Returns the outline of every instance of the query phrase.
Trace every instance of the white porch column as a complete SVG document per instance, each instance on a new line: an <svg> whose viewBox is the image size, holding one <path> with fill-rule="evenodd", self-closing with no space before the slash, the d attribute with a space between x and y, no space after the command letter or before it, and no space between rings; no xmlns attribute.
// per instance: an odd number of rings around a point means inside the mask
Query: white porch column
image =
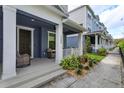
<svg viewBox="0 0 124 93"><path fill-rule="evenodd" d="M2 68L3 66L2 73L2 79L6 79L11 77L16 76L16 9L13 8L9 6L3 6L3 64Z"/></svg>
<svg viewBox="0 0 124 93"><path fill-rule="evenodd" d="M97 52L98 46L98 35L95 35L95 52Z"/></svg>
<svg viewBox="0 0 124 93"><path fill-rule="evenodd" d="M56 62L58 65L63 57L63 24L61 23L58 25L56 25Z"/></svg>
<svg viewBox="0 0 124 93"><path fill-rule="evenodd" d="M83 53L83 45L82 36L83 38L82 33L79 33L78 36L78 45L79 51L79 55L82 55Z"/></svg>

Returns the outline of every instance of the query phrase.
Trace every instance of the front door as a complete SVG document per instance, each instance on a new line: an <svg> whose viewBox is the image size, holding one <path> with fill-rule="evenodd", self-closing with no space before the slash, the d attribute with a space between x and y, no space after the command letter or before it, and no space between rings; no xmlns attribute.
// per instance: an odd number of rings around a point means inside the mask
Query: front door
<svg viewBox="0 0 124 93"><path fill-rule="evenodd" d="M23 30L25 29L20 29L19 32L19 53L22 54L26 54L26 53L30 55L31 57L31 31Z"/></svg>
<svg viewBox="0 0 124 93"><path fill-rule="evenodd" d="M18 38L17 43L18 44L17 47L20 54L28 54L32 57L33 57L32 54L32 50L33 52L32 47L33 49L32 42L33 44L32 39L32 30L30 29L26 29L22 27L16 29L18 29L17 35L18 33L17 38Z"/></svg>

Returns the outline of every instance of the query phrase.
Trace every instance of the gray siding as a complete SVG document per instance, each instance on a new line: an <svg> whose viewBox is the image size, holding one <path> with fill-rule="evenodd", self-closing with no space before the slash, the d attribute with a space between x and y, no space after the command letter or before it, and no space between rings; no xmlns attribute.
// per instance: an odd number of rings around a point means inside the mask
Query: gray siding
<svg viewBox="0 0 124 93"><path fill-rule="evenodd" d="M42 40L41 41L42 46L41 49L42 47L41 51L42 49L41 54L42 57L46 57L47 55L46 50L48 47L48 29L46 27L42 27L42 29L41 33L42 31L41 36Z"/></svg>
<svg viewBox="0 0 124 93"><path fill-rule="evenodd" d="M2 63L2 56L3 52L2 54L3 46L3 23L2 18L3 20L2 15L2 8L0 8L0 63Z"/></svg>
<svg viewBox="0 0 124 93"><path fill-rule="evenodd" d="M41 29L40 28L36 28L34 32L34 57L37 58L41 57L41 51L40 53L41 49L41 30L40 32Z"/></svg>

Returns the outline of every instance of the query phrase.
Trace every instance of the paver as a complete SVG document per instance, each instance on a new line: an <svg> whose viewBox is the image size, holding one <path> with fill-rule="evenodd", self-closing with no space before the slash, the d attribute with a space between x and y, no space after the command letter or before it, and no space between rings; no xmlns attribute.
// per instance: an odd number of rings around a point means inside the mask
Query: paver
<svg viewBox="0 0 124 93"><path fill-rule="evenodd" d="M121 58L118 51L118 48L115 49L115 50L104 59L96 66L94 70L91 70L89 74L85 77L80 80L77 81L69 87L73 88L75 87L80 88L91 88L89 87L94 88L120 88L121 86L121 67L120 69Z"/></svg>
<svg viewBox="0 0 124 93"><path fill-rule="evenodd" d="M118 48L117 48L112 51L114 52L112 52L105 57L101 62L92 69L91 70L87 75L82 78L78 80L77 80L72 77L66 76L62 78L59 78L43 86L40 87L50 87L55 88L62 87L79 88L120 88L121 86L121 65L120 67L121 62L121 58L118 51Z"/></svg>

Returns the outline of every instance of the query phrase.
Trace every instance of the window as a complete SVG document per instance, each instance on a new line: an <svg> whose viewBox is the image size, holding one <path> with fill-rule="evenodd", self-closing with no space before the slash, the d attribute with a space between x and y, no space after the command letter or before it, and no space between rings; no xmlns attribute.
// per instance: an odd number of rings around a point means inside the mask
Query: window
<svg viewBox="0 0 124 93"><path fill-rule="evenodd" d="M48 31L48 48L55 49L56 41L56 36L55 32Z"/></svg>
<svg viewBox="0 0 124 93"><path fill-rule="evenodd" d="M91 30L88 26L88 31L91 32Z"/></svg>
<svg viewBox="0 0 124 93"><path fill-rule="evenodd" d="M91 16L88 12L88 18L91 19Z"/></svg>

